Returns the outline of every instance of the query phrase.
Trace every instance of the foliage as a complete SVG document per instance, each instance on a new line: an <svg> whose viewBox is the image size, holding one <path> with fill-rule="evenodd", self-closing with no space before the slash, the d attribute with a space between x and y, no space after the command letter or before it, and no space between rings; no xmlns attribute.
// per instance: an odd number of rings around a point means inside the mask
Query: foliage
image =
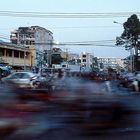
<svg viewBox="0 0 140 140"><path fill-rule="evenodd" d="M68 61L70 65L71 64L81 64L81 59L72 59Z"/></svg>
<svg viewBox="0 0 140 140"><path fill-rule="evenodd" d="M81 59L77 59L77 63L80 64L81 63Z"/></svg>
<svg viewBox="0 0 140 140"><path fill-rule="evenodd" d="M136 14L131 15L129 18L128 18L126 22L123 23L124 30L120 37L117 37L116 40L116 45L125 47L126 50L134 49L134 51L135 51L133 55L134 55L135 59L136 58L134 62L135 62L134 67L135 70L140 70L140 61L139 63L138 58L140 47L140 22Z"/></svg>
<svg viewBox="0 0 140 140"><path fill-rule="evenodd" d="M128 50L132 48L136 49L135 50L136 55L138 53L137 51L139 48L140 44L139 40L140 30L140 22L137 16L138 15L132 14L134 15L131 15L123 25L124 29L124 30L121 36L116 38L116 45L120 45L125 47Z"/></svg>
<svg viewBox="0 0 140 140"><path fill-rule="evenodd" d="M77 60L73 59L68 61L70 65L71 64L75 64L77 62L75 61Z"/></svg>
<svg viewBox="0 0 140 140"><path fill-rule="evenodd" d="M64 61L63 60L63 59L60 54L52 54L51 59L51 63L54 64L59 64Z"/></svg>

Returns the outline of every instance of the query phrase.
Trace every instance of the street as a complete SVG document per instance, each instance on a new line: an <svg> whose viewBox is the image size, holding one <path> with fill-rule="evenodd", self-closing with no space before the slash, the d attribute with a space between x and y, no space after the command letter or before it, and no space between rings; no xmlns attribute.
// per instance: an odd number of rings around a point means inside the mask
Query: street
<svg viewBox="0 0 140 140"><path fill-rule="evenodd" d="M134 139L139 140L140 136L140 93L136 93L122 88L118 88L117 81L111 81L111 91L108 92L106 88L105 82L100 82L81 80L74 78L65 78L54 81L55 90L51 93L50 92L51 98L46 98L47 94L41 98L38 96L33 96L28 99L24 99L20 100L16 97L21 93L16 93L11 92L11 89L6 87L6 85L0 85L1 94L1 98L0 102L1 108L0 112L4 114L0 116L2 121L9 120L14 122L16 119L16 130L9 134L10 133L1 134L5 140L20 140L24 139L43 140L60 140L65 139L72 140L85 140L89 139L102 140L112 140L127 139L125 140ZM114 113L116 114L114 119ZM38 95L43 95L38 93ZM112 123L112 119L114 120Z"/></svg>

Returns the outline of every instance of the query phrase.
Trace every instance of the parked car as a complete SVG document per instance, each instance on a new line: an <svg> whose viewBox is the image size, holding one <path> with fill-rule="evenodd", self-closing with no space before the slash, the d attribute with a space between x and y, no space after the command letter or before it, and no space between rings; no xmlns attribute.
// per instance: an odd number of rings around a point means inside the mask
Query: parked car
<svg viewBox="0 0 140 140"><path fill-rule="evenodd" d="M15 72L13 73L8 76L1 79L2 82L8 84L15 84L20 87L24 87L27 88L25 87L29 88L27 87L32 88L33 86L33 82L37 79L37 75L31 72Z"/></svg>
<svg viewBox="0 0 140 140"><path fill-rule="evenodd" d="M5 77L9 75L10 73L11 75L11 72L9 68L8 67L0 66L0 71L1 77Z"/></svg>

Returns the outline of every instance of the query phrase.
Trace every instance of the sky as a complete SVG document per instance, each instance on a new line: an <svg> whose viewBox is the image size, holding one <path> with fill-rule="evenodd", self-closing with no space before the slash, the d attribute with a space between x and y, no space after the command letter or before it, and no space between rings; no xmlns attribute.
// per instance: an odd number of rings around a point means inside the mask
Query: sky
<svg viewBox="0 0 140 140"><path fill-rule="evenodd" d="M120 36L123 31L123 27L122 25L132 13L136 13L139 12L139 8L140 2L139 0L3 0L0 5L0 16L1 20L0 25L0 41L3 37L8 39L10 36L10 32L20 27L31 26L40 26L45 28L53 32L54 40L61 43L74 42L94 42L94 44L89 46L83 45L80 46L76 45L67 45L59 46L63 49L71 53L77 53L86 52L93 53L97 57L109 57L124 58L128 56L130 53L121 47L113 47L115 44L115 40L117 36ZM21 12L25 12L53 13L97 13L95 14L104 13L102 14L111 13L122 13L126 12L127 13L131 13L126 16L114 16L108 17L104 16L100 16L89 18L59 18L47 17L43 18L37 17L21 17L9 16L9 14L5 16L1 13L2 11ZM105 42L108 40L112 40L112 48L109 42ZM114 21L116 21L121 24L115 24Z"/></svg>

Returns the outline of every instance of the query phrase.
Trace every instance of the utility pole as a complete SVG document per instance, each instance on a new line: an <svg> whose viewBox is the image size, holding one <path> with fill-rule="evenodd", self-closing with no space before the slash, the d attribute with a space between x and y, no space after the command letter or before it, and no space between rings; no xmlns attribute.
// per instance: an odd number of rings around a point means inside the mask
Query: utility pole
<svg viewBox="0 0 140 140"><path fill-rule="evenodd" d="M26 56L26 51L24 51L24 71L26 71L26 58L27 54Z"/></svg>
<svg viewBox="0 0 140 140"><path fill-rule="evenodd" d="M131 72L133 72L133 51L131 47L130 52L130 62Z"/></svg>

